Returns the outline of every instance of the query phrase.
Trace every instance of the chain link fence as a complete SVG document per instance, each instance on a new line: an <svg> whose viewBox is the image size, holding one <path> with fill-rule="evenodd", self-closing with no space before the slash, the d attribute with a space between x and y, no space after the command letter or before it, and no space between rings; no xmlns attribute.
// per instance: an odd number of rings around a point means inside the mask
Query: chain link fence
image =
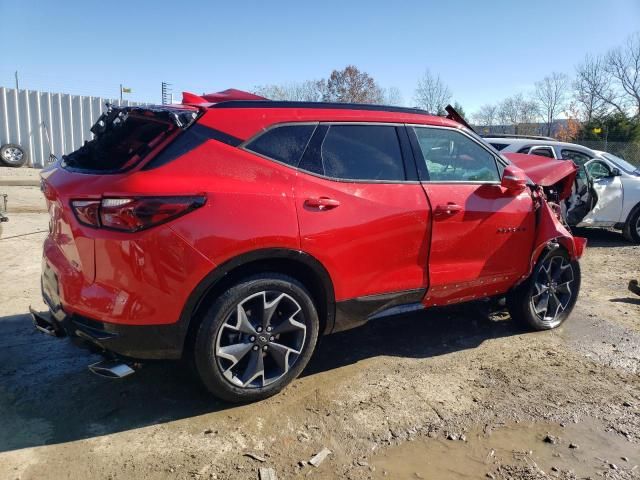
<svg viewBox="0 0 640 480"><path fill-rule="evenodd" d="M615 142L603 140L576 140L574 143L580 144L593 150L598 150L607 152L620 157L633 164L640 167L640 142Z"/></svg>

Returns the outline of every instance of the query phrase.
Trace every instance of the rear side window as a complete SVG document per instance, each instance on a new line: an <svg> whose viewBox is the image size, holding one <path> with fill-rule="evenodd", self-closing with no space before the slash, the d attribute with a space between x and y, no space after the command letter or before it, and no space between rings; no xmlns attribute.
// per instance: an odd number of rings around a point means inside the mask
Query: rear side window
<svg viewBox="0 0 640 480"><path fill-rule="evenodd" d="M537 148L532 148L530 152L528 152L532 155L534 155L541 156L549 158L554 158L554 155L550 147L539 147Z"/></svg>
<svg viewBox="0 0 640 480"><path fill-rule="evenodd" d="M316 127L315 123L314 125L289 125L272 128L248 144L246 149L292 166L297 166L310 138Z"/></svg>
<svg viewBox="0 0 640 480"><path fill-rule="evenodd" d="M518 150L517 153L528 154L530 149L529 145Z"/></svg>
<svg viewBox="0 0 640 480"><path fill-rule="evenodd" d="M426 165L430 181L483 182L500 182L500 176L494 155L462 133L454 130L422 127L414 127L420 149Z"/></svg>
<svg viewBox="0 0 640 480"><path fill-rule="evenodd" d="M581 166L588 161L591 160L591 157L584 153L575 150L567 149L562 149L561 152L562 158L565 159L571 160L578 165Z"/></svg>
<svg viewBox="0 0 640 480"><path fill-rule="evenodd" d="M400 144L395 126L363 125L332 125L326 135L321 148L321 153L324 175L341 179L391 181L402 181L406 179Z"/></svg>

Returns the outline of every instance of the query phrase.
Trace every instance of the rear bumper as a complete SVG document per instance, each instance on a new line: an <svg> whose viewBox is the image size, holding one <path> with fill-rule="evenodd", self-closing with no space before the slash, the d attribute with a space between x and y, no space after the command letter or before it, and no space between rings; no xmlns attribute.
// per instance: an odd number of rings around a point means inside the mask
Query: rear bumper
<svg viewBox="0 0 640 480"><path fill-rule="evenodd" d="M183 337L177 325L137 326L110 324L76 315L68 315L60 308L44 312L40 312L30 309L32 318L35 328L42 332L55 337L62 338L67 337L77 346L96 352L106 354L113 354L120 357L143 360L170 359L179 359L182 354L182 341Z"/></svg>
<svg viewBox="0 0 640 480"><path fill-rule="evenodd" d="M186 332L180 323L153 325L131 325L106 322L75 313L65 311L60 296L60 288L56 272L50 268L45 259L41 279L42 296L49 309L45 312L37 312L30 308L34 326L41 332L57 337L67 337L78 346L102 353L111 353L121 357L144 360L159 359L177 359L181 357Z"/></svg>

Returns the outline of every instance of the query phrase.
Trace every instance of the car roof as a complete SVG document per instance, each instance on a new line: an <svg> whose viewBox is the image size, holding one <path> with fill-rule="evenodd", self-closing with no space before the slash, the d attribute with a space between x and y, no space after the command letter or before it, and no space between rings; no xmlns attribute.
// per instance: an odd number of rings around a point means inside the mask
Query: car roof
<svg viewBox="0 0 640 480"><path fill-rule="evenodd" d="M491 143L498 143L517 147L529 145L542 145L557 146L571 148L576 148L596 153L595 151L582 145L572 143L557 141L545 140L526 138L519 138L515 139L495 137L484 137L484 141Z"/></svg>
<svg viewBox="0 0 640 480"><path fill-rule="evenodd" d="M200 106L205 109L204 114L198 121L199 124L221 131L244 141L265 129L277 124L296 123L338 122L351 123L373 123L414 124L464 129L462 125L450 119L431 115L419 109L378 105L318 102L251 101L235 100Z"/></svg>

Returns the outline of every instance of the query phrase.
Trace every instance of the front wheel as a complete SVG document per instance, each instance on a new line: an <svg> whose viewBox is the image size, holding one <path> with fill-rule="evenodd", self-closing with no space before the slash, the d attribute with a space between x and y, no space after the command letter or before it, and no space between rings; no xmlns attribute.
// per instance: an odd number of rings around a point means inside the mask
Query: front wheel
<svg viewBox="0 0 640 480"><path fill-rule="evenodd" d="M510 314L513 319L535 330L547 330L555 328L562 324L569 316L576 302L579 292L581 280L581 275L579 263L570 259L566 251L562 249L555 249L542 256L529 279L509 293L507 297L507 306Z"/></svg>
<svg viewBox="0 0 640 480"><path fill-rule="evenodd" d="M635 209L629 217L623 229L623 234L626 239L633 243L640 244L640 206Z"/></svg>
<svg viewBox="0 0 640 480"><path fill-rule="evenodd" d="M258 275L244 280L227 290L206 312L197 334L194 351L194 358L197 371L206 388L217 397L230 402L248 402L263 399L278 392L299 375L309 361L316 344L319 328L318 314L311 296L303 286L293 278L275 273Z"/></svg>

